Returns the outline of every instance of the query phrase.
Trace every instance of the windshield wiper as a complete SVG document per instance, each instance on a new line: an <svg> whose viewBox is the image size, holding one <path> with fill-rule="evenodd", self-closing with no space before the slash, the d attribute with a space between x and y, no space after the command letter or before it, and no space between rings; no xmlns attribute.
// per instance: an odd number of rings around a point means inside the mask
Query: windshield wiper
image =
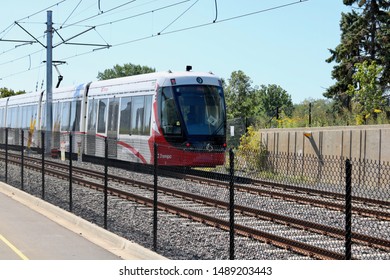
<svg viewBox="0 0 390 280"><path fill-rule="evenodd" d="M213 135L217 135L218 132L223 128L224 128L225 124L225 122L221 122L220 124L212 134Z"/></svg>

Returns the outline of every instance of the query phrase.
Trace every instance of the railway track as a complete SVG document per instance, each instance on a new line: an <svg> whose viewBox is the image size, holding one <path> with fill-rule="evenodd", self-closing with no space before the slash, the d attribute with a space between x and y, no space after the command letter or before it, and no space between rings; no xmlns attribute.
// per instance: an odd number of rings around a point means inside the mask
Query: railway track
<svg viewBox="0 0 390 280"><path fill-rule="evenodd" d="M343 246L344 231L337 228L298 219L242 205L235 205L236 216L235 233L244 236L264 242L308 256L320 259L344 259ZM228 210L230 205L225 201L166 187L158 185L159 196L158 209L182 217L224 230L229 230ZM109 174L108 180L119 187L107 187L110 195L152 207L153 201L152 197L154 184L137 181ZM101 191L104 189L104 176L98 171L94 171L73 166L73 173L72 177L73 183ZM330 207L318 202L313 203L313 198L309 203L307 199L303 202L301 196L288 194L284 197L282 192L266 191L253 187L241 185L235 185L236 191L255 195L268 196L274 198L281 199L323 207L334 210L343 211L338 207ZM382 250L390 253L390 241L380 238L357 233L353 233L353 242L361 246L368 246L368 250ZM45 171L48 175L67 180L69 175L68 166L52 161L45 161ZM193 176L185 176L187 180L204 184L206 183L221 188L227 188L226 183L201 179ZM328 250L325 241L324 246L316 246L300 240L314 239L313 244L320 243L318 239L329 239L329 243L337 243L338 250ZM40 170L40 159L28 158L27 168ZM386 215L371 212L367 215L386 220ZM20 162L17 158L10 156L9 160L16 164ZM353 210L359 212L361 209Z"/></svg>

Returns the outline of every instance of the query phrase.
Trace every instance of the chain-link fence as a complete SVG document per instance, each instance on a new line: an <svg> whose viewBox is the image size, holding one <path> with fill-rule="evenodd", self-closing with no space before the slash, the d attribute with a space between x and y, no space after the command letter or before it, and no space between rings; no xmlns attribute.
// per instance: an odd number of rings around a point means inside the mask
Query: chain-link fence
<svg viewBox="0 0 390 280"><path fill-rule="evenodd" d="M10 184L84 218L126 238L174 259L296 259L321 258L390 259L390 163L364 161L334 157L302 156L298 154L272 153L262 150L233 150L222 152L211 150L197 151L191 148L179 149L161 144L146 143L139 139L132 142L121 142L114 138L69 133L63 134L53 133L51 140L53 147L45 153L45 133L0 128L0 147L2 151L0 166L0 178ZM179 156L175 166L168 166L169 158ZM350 185L351 195L346 191Z"/></svg>

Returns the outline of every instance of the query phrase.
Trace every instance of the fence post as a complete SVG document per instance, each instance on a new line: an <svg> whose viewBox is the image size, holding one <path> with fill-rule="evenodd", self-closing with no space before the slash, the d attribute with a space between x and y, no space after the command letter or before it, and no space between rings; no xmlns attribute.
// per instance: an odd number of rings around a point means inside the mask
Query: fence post
<svg viewBox="0 0 390 280"><path fill-rule="evenodd" d="M73 201L72 196L73 191L72 182L72 171L73 166L72 161L72 148L73 150L72 141L72 132L70 132L69 135L69 211L72 212L73 208Z"/></svg>
<svg viewBox="0 0 390 280"><path fill-rule="evenodd" d="M5 181L7 184L8 180L8 129L7 127L5 132L6 134L5 138L6 136L5 143Z"/></svg>
<svg viewBox="0 0 390 280"><path fill-rule="evenodd" d="M158 203L158 194L157 190L158 178L158 147L156 143L154 143L154 191L153 210L153 248L155 252L157 249L157 227L158 223L157 219L158 217L157 213Z"/></svg>
<svg viewBox="0 0 390 280"><path fill-rule="evenodd" d="M229 202L230 222L229 220L230 226L230 243L229 250L230 255L229 259L233 261L235 257L235 253L234 232L234 209L235 211L234 202L234 153L232 147L229 151L230 177L229 198Z"/></svg>
<svg viewBox="0 0 390 280"><path fill-rule="evenodd" d="M42 156L41 162L42 166L41 168L42 182L42 192L41 196L44 201L45 197L45 162L45 132L43 131L41 132L42 148L41 146Z"/></svg>
<svg viewBox="0 0 390 280"><path fill-rule="evenodd" d="M346 184L345 205L345 259L347 260L351 260L352 255L351 251L352 239L352 225L351 221L352 215L352 186L351 182L352 172L352 165L349 159L347 159L345 163L346 173Z"/></svg>
<svg viewBox="0 0 390 280"><path fill-rule="evenodd" d="M107 229L107 222L108 204L108 200L107 196L108 188L108 139L109 138L105 137L105 149L104 168L104 228Z"/></svg>
<svg viewBox="0 0 390 280"><path fill-rule="evenodd" d="M21 129L21 189L24 190L24 131L25 130Z"/></svg>

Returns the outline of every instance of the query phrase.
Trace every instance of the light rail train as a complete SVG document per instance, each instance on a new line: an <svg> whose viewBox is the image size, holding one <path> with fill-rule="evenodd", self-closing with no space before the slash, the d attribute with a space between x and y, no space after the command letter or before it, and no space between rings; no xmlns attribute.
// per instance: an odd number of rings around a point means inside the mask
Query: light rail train
<svg viewBox="0 0 390 280"><path fill-rule="evenodd" d="M52 97L52 147L60 148L61 142L69 145L67 136L70 132L74 135L72 145L74 154L81 150L82 154L104 158L104 138L109 140L109 157L114 159L149 164L154 163L154 143L158 144L158 164L174 166L216 166L224 163L226 144L226 111L221 79L213 74L188 71L184 72L175 72L167 71L86 83L75 86L54 89ZM46 131L46 95L45 91L18 95L0 99L0 127L10 128L8 140L10 144L20 144L20 139L16 129L20 128L35 132L32 141L37 147L40 136L36 131Z"/></svg>

